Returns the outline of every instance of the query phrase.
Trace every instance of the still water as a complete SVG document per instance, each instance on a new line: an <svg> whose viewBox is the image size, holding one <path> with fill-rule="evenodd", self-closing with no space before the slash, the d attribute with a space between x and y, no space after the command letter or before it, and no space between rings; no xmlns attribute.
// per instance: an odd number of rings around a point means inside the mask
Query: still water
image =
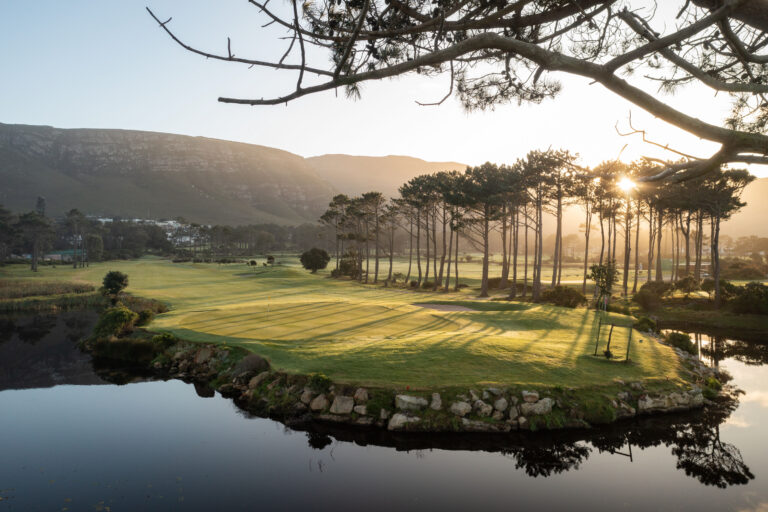
<svg viewBox="0 0 768 512"><path fill-rule="evenodd" d="M151 382L131 374L100 368L77 350L73 341L89 329L93 319L77 314L0 321L0 511L283 510L707 510L768 511L768 345L701 336L702 359L728 369L744 393L737 408L703 415L674 415L621 424L602 430L499 437L475 436L412 436L315 427L308 431L293 430L269 419L248 417L228 400L181 381Z"/></svg>

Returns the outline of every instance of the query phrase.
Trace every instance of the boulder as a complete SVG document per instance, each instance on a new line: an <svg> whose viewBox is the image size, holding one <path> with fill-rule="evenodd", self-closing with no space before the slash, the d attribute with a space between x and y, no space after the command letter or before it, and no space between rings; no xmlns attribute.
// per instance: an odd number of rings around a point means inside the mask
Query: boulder
<svg viewBox="0 0 768 512"><path fill-rule="evenodd" d="M194 364L207 364L210 360L214 352L212 347L205 346L199 349L196 354L194 358Z"/></svg>
<svg viewBox="0 0 768 512"><path fill-rule="evenodd" d="M498 411L503 412L507 410L508 406L508 402L505 398L501 397L496 400L493 405L494 409Z"/></svg>
<svg viewBox="0 0 768 512"><path fill-rule="evenodd" d="M343 415L348 414L352 412L355 405L353 397L341 396L336 396L331 406L330 411L332 414L336 414Z"/></svg>
<svg viewBox="0 0 768 512"><path fill-rule="evenodd" d="M699 407L703 406L704 402L704 398L701 392L700 391L697 393L692 395L691 402L691 407Z"/></svg>
<svg viewBox="0 0 768 512"><path fill-rule="evenodd" d="M300 401L308 406L311 401L314 395L314 394L311 389L305 387L300 397Z"/></svg>
<svg viewBox="0 0 768 512"><path fill-rule="evenodd" d="M439 393L433 393L432 395L432 399L430 404L430 408L434 410L439 410L442 408L442 404L441 397Z"/></svg>
<svg viewBox="0 0 768 512"><path fill-rule="evenodd" d="M353 397L356 404L358 405L363 404L369 400L369 396L367 390L364 388L358 388L355 392Z"/></svg>
<svg viewBox="0 0 768 512"><path fill-rule="evenodd" d="M515 420L519 417L519 412L517 406L512 406L510 407L509 414L509 419L511 420Z"/></svg>
<svg viewBox="0 0 768 512"><path fill-rule="evenodd" d="M395 399L395 404L397 408L406 411L415 411L420 410L426 408L429 404L425 398L406 395L397 395Z"/></svg>
<svg viewBox="0 0 768 512"><path fill-rule="evenodd" d="M477 392L477 391L470 389L469 392L470 397L472 402L476 401L480 399L480 395Z"/></svg>
<svg viewBox="0 0 768 512"><path fill-rule="evenodd" d="M353 411L357 414L361 416L363 416L367 415L367 407L364 405L356 405L353 409Z"/></svg>
<svg viewBox="0 0 768 512"><path fill-rule="evenodd" d="M523 416L517 417L518 427L521 430L525 430L529 429L530 426L528 420Z"/></svg>
<svg viewBox="0 0 768 512"><path fill-rule="evenodd" d="M538 401L539 400L539 396L538 392L534 391L529 391L523 390L522 393L523 400L528 403L534 403Z"/></svg>
<svg viewBox="0 0 768 512"><path fill-rule="evenodd" d="M630 398L630 394L627 392L621 392L617 393L617 398L622 401L628 401Z"/></svg>
<svg viewBox="0 0 768 512"><path fill-rule="evenodd" d="M501 411L495 410L497 411L494 411L491 417L495 420L498 421L500 421L504 419L504 415Z"/></svg>
<svg viewBox="0 0 768 512"><path fill-rule="evenodd" d="M402 413L395 413L390 419L387 426L387 430L399 430L405 428L407 424L411 424L421 422L420 418L415 416L408 416Z"/></svg>
<svg viewBox="0 0 768 512"><path fill-rule="evenodd" d="M520 408L521 412L524 416L539 415L544 415L550 413L554 402L551 398L544 398L534 403L530 403L528 402L521 404Z"/></svg>
<svg viewBox="0 0 768 512"><path fill-rule="evenodd" d="M633 382L629 384L629 385L632 390L638 391L642 391L645 389L644 388L641 382Z"/></svg>
<svg viewBox="0 0 768 512"><path fill-rule="evenodd" d="M385 409L381 409L380 411L380 415L379 415L381 420L386 420L389 418L390 414L390 412L389 411Z"/></svg>
<svg viewBox="0 0 768 512"><path fill-rule="evenodd" d="M472 408L469 403L461 401L455 402L450 406L450 411L454 414L462 417L471 412Z"/></svg>
<svg viewBox="0 0 768 512"><path fill-rule="evenodd" d="M270 371L265 371L250 379L248 385L249 389L255 389L261 385L270 375Z"/></svg>
<svg viewBox="0 0 768 512"><path fill-rule="evenodd" d="M472 420L465 418L461 418L462 429L469 432L508 432L511 428L510 424L494 424L476 420Z"/></svg>
<svg viewBox="0 0 768 512"><path fill-rule="evenodd" d="M232 373L236 375L250 371L258 373L268 370L270 367L269 363L263 358L255 354L249 354L239 361L235 366Z"/></svg>
<svg viewBox="0 0 768 512"><path fill-rule="evenodd" d="M486 389L487 392L492 395L497 397L501 395L502 394L502 390L499 388L494 387L490 387Z"/></svg>
<svg viewBox="0 0 768 512"><path fill-rule="evenodd" d="M321 394L316 397L310 402L310 409L313 411L321 411L328 407L329 402L324 394Z"/></svg>
<svg viewBox="0 0 768 512"><path fill-rule="evenodd" d="M478 415L482 417L487 417L491 415L493 411L493 407L489 404L486 403L481 400L478 400L474 402L473 408Z"/></svg>

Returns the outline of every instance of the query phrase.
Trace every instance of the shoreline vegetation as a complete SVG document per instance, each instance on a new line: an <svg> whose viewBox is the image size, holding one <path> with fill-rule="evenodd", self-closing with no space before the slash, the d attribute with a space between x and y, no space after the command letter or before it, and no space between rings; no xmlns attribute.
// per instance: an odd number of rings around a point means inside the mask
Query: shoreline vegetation
<svg viewBox="0 0 768 512"><path fill-rule="evenodd" d="M148 368L163 378L177 378L212 387L247 411L286 421L318 421L399 431L446 432L497 432L590 427L641 415L697 409L715 399L728 375L705 366L695 358L647 333L637 334L628 364L587 353L594 347L593 325L583 339L573 330L567 343L558 343L550 325L549 340L538 336L528 342L525 352L546 352L517 365L507 361L507 373L525 366L539 377L504 381L471 379L473 375L493 375L494 369L482 367L475 373L450 375L451 371L474 365L467 353L458 353L463 360L439 373L448 374L442 381L424 384L415 379L394 378L388 385L383 380L364 382L351 369L349 378L328 377L321 371L296 371L276 352L258 353L258 348L212 332L215 341L187 338L190 328L169 329L171 317L188 319L199 305L178 302L158 292L162 302L121 293L119 305L106 309L92 337L83 344L97 358L126 361ZM525 316L545 315L538 320L551 324L564 323L563 328L569 331L573 315L592 316L596 312L514 302L474 301L465 296L422 293L337 282L345 294L362 293L396 297L407 305L387 308L400 314L408 307L437 321L446 314L445 324L468 330L480 316L493 327L482 338L475 336L469 350L494 351L491 360L518 342L526 329L536 327L516 325L515 338L498 337ZM148 283L159 286L157 269L173 283L180 277L172 275L173 264L152 260L129 263L133 292L149 295ZM0 301L0 304L23 300L36 311L49 304L51 311L74 303L73 297L91 305L107 306L107 298L83 288L83 293ZM236 283L247 283L251 294L258 294L255 274L212 268L230 287L227 292L253 307L253 297L246 297ZM545 342L555 343L555 350L571 349L581 353L558 370L546 348ZM292 288L295 295L307 295L312 284L325 288L329 281L318 276L304 276L304 290L295 282ZM214 294L210 299L209 313L219 304L234 324L244 313L221 303L222 297ZM422 350L423 367L442 364L440 357L414 342L409 350ZM296 279L297 269L270 269L270 278ZM86 281L104 273L102 265L75 274ZM212 292L214 284L211 273L201 272L201 279ZM299 350L306 341L298 341L292 346L281 346L284 353ZM287 310L274 303L272 322ZM622 315L608 314L605 318L619 325ZM385 338L371 341L375 346L392 341ZM271 293L287 295L289 290L277 288ZM448 337L457 337L461 332L448 330ZM413 361L399 361L400 365L413 366ZM546 381L549 371L559 377ZM632 325L632 317L624 317L626 325ZM386 357L396 357L390 346ZM157 316L150 329L143 327ZM278 344L276 337L267 343Z"/></svg>

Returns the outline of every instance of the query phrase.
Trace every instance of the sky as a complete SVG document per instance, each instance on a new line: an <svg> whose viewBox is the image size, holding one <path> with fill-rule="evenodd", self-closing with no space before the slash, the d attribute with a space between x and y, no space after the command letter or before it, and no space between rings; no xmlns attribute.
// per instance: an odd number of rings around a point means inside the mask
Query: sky
<svg viewBox="0 0 768 512"><path fill-rule="evenodd" d="M493 111L467 113L454 97L437 107L419 107L414 101L437 101L448 91L449 77L425 78L416 75L362 85L362 100L352 101L331 91L306 97L284 106L250 107L218 103L218 96L260 98L289 93L295 85L296 73L212 61L185 51L168 38L144 9L148 5L161 19L174 18L169 26L186 42L212 52L225 52L228 35L237 56L275 60L285 49L284 33L275 27L261 28L266 21L246 0L38 0L0 0L0 122L75 128L116 128L166 132L239 141L283 149L306 157L331 153L379 156L406 155L433 161L455 161L475 166L484 162L511 163L531 149L564 148L580 154L582 165L594 165L604 160L630 160L644 155L668 158L675 156L648 145L637 136L621 137L615 129L627 130L630 113L635 127L645 129L652 139L700 156L710 156L718 147L674 128L609 92L578 77L550 75L563 83L564 90L558 97L538 105L501 105ZM663 99L687 113L717 124L726 116L730 100L703 87L690 87ZM768 177L768 169L752 165L749 170L761 177ZM664 4L674 10L678 0Z"/></svg>

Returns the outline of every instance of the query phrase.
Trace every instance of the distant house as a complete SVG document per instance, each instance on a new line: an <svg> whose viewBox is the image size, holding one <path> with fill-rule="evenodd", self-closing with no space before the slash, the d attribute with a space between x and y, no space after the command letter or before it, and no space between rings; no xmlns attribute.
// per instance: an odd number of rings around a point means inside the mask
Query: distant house
<svg viewBox="0 0 768 512"><path fill-rule="evenodd" d="M43 257L44 260L56 261L64 263L72 262L75 257L75 251L71 249L61 250L53 251L46 253ZM81 251L77 250L77 257L81 259ZM87 260L87 252L85 255Z"/></svg>

